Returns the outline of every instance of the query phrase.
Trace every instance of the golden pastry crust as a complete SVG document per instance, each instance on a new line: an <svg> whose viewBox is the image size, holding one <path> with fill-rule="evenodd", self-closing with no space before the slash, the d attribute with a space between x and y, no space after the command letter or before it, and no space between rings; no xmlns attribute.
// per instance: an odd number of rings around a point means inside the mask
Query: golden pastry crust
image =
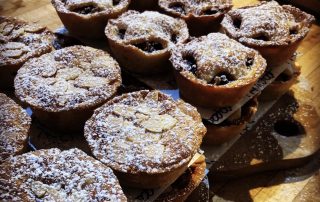
<svg viewBox="0 0 320 202"><path fill-rule="evenodd" d="M114 96L122 82L120 68L117 62L106 52L89 47L83 46L72 46L49 53L29 61L19 70L15 80L15 92L17 97L24 103L30 105L35 115L41 123L45 125L61 131L68 130L64 127L77 130L83 128L84 122L92 115L93 110Z"/></svg>
<svg viewBox="0 0 320 202"><path fill-rule="evenodd" d="M185 201L195 188L197 188L203 179L205 175L206 166L205 157L206 156L202 155L176 180L176 181L159 196L155 201L160 202L176 202Z"/></svg>
<svg viewBox="0 0 320 202"><path fill-rule="evenodd" d="M258 52L252 49L248 48L220 33L213 33L206 36L194 39L187 43L178 45L172 52L171 61L176 70L176 77L180 92L183 98L196 105L207 107L216 107L231 106L237 103L251 88L262 75L266 67L266 62Z"/></svg>
<svg viewBox="0 0 320 202"><path fill-rule="evenodd" d="M31 123L31 119L22 107L21 107L8 97L4 94L0 93L0 164L7 158L15 155L20 154L26 150L27 144L28 134L30 127Z"/></svg>
<svg viewBox="0 0 320 202"><path fill-rule="evenodd" d="M239 115L239 117L235 117L235 120L231 117L220 124L216 125L209 123L206 121L204 121L204 125L206 126L207 130L207 132L204 138L203 144L206 145L218 145L222 144L231 140L242 132L245 128L247 124L251 121L258 109L258 102L256 97L247 102L243 107L242 105Z"/></svg>
<svg viewBox="0 0 320 202"><path fill-rule="evenodd" d="M126 199L116 177L110 168L81 151L77 149L72 149L64 151L57 149L50 149L46 150L40 150L13 157L5 161L0 167L0 178L2 191L0 195L0 200L11 201L99 201L126 201Z"/></svg>
<svg viewBox="0 0 320 202"><path fill-rule="evenodd" d="M159 0L159 7L167 13L175 17L179 17L183 19L187 22L191 35L198 36L207 34L214 31L217 31L220 23L223 18L224 14L228 12L232 7L232 1L230 0L186 0Z"/></svg>
<svg viewBox="0 0 320 202"><path fill-rule="evenodd" d="M105 31L105 33L108 39L110 47L113 53L123 67L132 72L145 74L149 74L163 72L169 70L170 64L168 60L170 55L170 49L176 45L174 44L185 42L189 36L187 27L184 21L180 19L175 19L169 16L152 11L146 11L142 13L135 11L128 11L116 19L109 21Z"/></svg>
<svg viewBox="0 0 320 202"><path fill-rule="evenodd" d="M280 5L274 1L269 2L262 2L257 5L245 7L233 10L227 13L221 24L226 34L247 46L254 48L260 51L263 56L267 59L268 65L276 66L281 64L289 58L294 53L297 48L299 43L308 33L313 21L315 20L313 16L306 13L296 8L289 5Z"/></svg>
<svg viewBox="0 0 320 202"><path fill-rule="evenodd" d="M194 107L181 101L176 102L170 97L158 91L147 91L146 90L122 95L111 100L101 107L97 109L92 117L86 122L85 129L85 135L94 156L102 162L111 167L117 174L121 182L130 186L145 188L152 188L164 186L180 174L186 169L188 163L196 152L200 145L206 130L201 121L201 117Z"/></svg>
<svg viewBox="0 0 320 202"><path fill-rule="evenodd" d="M53 50L52 43L54 37L53 33L46 28L32 23L28 23L24 21L14 18L0 16L0 88L4 89L13 87L13 80L15 75L17 71L25 62L31 58L37 57L41 55L49 52Z"/></svg>
<svg viewBox="0 0 320 202"><path fill-rule="evenodd" d="M105 36L103 31L109 19L115 18L127 10L130 0L51 0L51 1L57 12L61 20L70 33L75 36L87 38L102 38Z"/></svg>

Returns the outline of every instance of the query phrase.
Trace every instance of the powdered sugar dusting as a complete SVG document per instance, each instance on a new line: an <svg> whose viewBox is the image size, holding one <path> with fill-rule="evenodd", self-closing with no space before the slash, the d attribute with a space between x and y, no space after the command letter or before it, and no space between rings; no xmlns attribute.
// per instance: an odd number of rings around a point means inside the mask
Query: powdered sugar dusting
<svg viewBox="0 0 320 202"><path fill-rule="evenodd" d="M51 44L54 37L53 33L52 33L44 27L34 24L28 23L14 18L0 17L0 68L4 66L22 65L26 61L31 58L36 57L49 52L53 49Z"/></svg>
<svg viewBox="0 0 320 202"><path fill-rule="evenodd" d="M96 110L92 118L87 121L85 128L85 136L94 155L97 158L110 167L118 171L133 173L145 172L150 173L160 173L172 170L188 162L192 157L201 144L202 138L206 131L199 114L194 107L181 101L177 103L170 97L157 91L138 91L115 98L100 108Z"/></svg>
<svg viewBox="0 0 320 202"><path fill-rule="evenodd" d="M40 150L28 153L8 159L4 164L0 165L0 178L2 191L0 197L1 200L12 201L12 200L19 201L126 201L126 197L123 193L116 177L113 173L111 169L86 154L80 150L76 149L72 149L64 151L57 149L50 149L48 150Z"/></svg>
<svg viewBox="0 0 320 202"><path fill-rule="evenodd" d="M236 80L225 85L226 86L231 86L245 84L260 77L263 73L266 67L266 62L258 52L252 49L246 47L236 41L229 38L226 35L218 33L211 33L211 34L192 40L186 44L179 45L174 49L170 59L176 69L182 72L186 77L201 83L210 85L211 81L214 79L216 75L222 72L231 74ZM192 74L190 71L190 65L185 58L190 56L194 58L196 66L196 68ZM249 60L250 64L247 64Z"/></svg>
<svg viewBox="0 0 320 202"><path fill-rule="evenodd" d="M4 94L0 93L0 164L7 158L14 155L21 153L25 149L26 143L28 137L28 133L31 123L31 118L27 114L21 107L8 97Z"/></svg>
<svg viewBox="0 0 320 202"><path fill-rule="evenodd" d="M44 109L48 111L57 111L73 109L89 108L100 104L106 101L115 94L121 83L120 67L116 61L109 55L103 51L83 46L72 46L46 54L40 57L29 61L19 70L15 80L15 84L16 94L20 100L29 104L32 106Z"/></svg>
<svg viewBox="0 0 320 202"><path fill-rule="evenodd" d="M168 47L169 46L174 45L174 43L184 42L189 36L187 27L186 23L182 20L173 18L169 16L152 11L146 11L142 13L137 12L131 10L121 15L118 19L110 20L106 28L106 34L108 38L119 42L125 45L129 45L135 43L147 40L154 40L158 42L165 42L164 46ZM119 36L119 30L125 30L122 40ZM172 36L175 35L176 42L172 42Z"/></svg>
<svg viewBox="0 0 320 202"><path fill-rule="evenodd" d="M263 2L255 6L250 6L233 10L228 13L222 22L222 25L225 29L233 38L237 38L241 42L251 45L286 45L304 37L308 32L314 17L295 8L287 5L283 6L279 5L276 1L272 1L268 2Z"/></svg>

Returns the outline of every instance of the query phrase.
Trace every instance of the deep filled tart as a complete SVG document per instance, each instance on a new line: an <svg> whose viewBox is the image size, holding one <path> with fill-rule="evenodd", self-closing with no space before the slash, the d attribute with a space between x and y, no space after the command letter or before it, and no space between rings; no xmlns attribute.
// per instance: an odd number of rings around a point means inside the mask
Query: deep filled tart
<svg viewBox="0 0 320 202"><path fill-rule="evenodd" d="M121 79L120 68L117 62L106 52L89 47L81 46L73 46L54 51L29 61L19 70L15 80L15 92L17 97L23 102L31 107L36 118L44 125L52 129L59 131L78 132L83 130L84 123L92 114L94 109L101 105L114 96L118 88L121 84Z"/></svg>
<svg viewBox="0 0 320 202"><path fill-rule="evenodd" d="M10 158L0 165L0 175L1 187L0 200L3 201L125 201L127 200L122 190L116 177L111 169L78 149L72 149L63 151L55 149L41 150L30 152L25 154Z"/></svg>
<svg viewBox="0 0 320 202"><path fill-rule="evenodd" d="M186 170L189 162L199 148L206 130L201 121L201 117L194 107L182 101L175 101L169 96L158 91L150 91L144 90L122 95L111 100L101 107L94 111L94 115L86 122L85 129L85 135L94 156L99 160L114 170L121 183L127 186L143 188L155 188L167 185L172 182Z"/></svg>
<svg viewBox="0 0 320 202"><path fill-rule="evenodd" d="M128 11L116 19L109 21L105 31L105 33L108 39L111 50L121 66L132 72L143 74L151 74L168 71L170 68L170 64L169 60L171 47L175 46L175 44L185 42L189 36L186 23L180 19L175 19L169 16L152 11L146 11L142 13L135 11Z"/></svg>
<svg viewBox="0 0 320 202"><path fill-rule="evenodd" d="M104 29L109 19L115 18L127 10L130 0L51 0L51 1L57 12L57 13L64 25L72 35L79 37L88 38L104 38Z"/></svg>
<svg viewBox="0 0 320 202"><path fill-rule="evenodd" d="M53 49L52 45L52 41L54 37L53 33L46 28L36 24L30 23L14 18L0 16L0 89L8 90L13 88L13 82L17 71L25 62L31 58L37 57L41 55L49 52Z"/></svg>
<svg viewBox="0 0 320 202"><path fill-rule="evenodd" d="M30 127L31 123L31 119L28 115L24 110L24 109L17 104L11 99L4 94L0 93L0 164L6 159L11 156L23 153L27 148L27 144L28 134Z"/></svg>
<svg viewBox="0 0 320 202"><path fill-rule="evenodd" d="M249 92L251 88L262 75L266 67L266 62L258 52L245 46L221 33L213 33L208 35L193 39L189 43L179 45L172 51L172 55L170 59L175 69L176 78L180 93L183 99L195 105L205 107L211 108L228 106L232 106L235 104Z"/></svg>
<svg viewBox="0 0 320 202"><path fill-rule="evenodd" d="M274 1L262 2L257 5L245 7L233 10L227 13L221 24L226 34L232 38L237 40L246 46L251 47L259 51L266 60L267 60L268 66L272 67L280 65L290 58L297 49L299 44L309 31L313 21L315 20L313 16L306 13L290 5L280 5Z"/></svg>
<svg viewBox="0 0 320 202"><path fill-rule="evenodd" d="M232 0L159 0L159 7L168 14L175 17L179 17L183 19L187 22L189 30L191 35L196 36L204 35L219 29L220 25L225 13L227 13L232 7Z"/></svg>

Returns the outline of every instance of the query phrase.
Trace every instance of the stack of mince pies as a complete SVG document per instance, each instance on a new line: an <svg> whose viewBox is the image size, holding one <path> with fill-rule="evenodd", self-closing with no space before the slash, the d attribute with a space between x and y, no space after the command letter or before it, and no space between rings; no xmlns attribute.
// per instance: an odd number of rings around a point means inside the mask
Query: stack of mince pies
<svg viewBox="0 0 320 202"><path fill-rule="evenodd" d="M298 64L289 66L263 91L259 99L255 96L246 102L242 102L267 71L278 69L290 59L309 30L314 17L294 7L271 1L232 10L232 1L200 0L151 1L145 4L136 0L52 0L53 5L72 39L62 46L56 44L54 34L44 27L13 18L0 17L0 162L1 200L44 201L124 201L131 200L126 188L149 189L162 188L166 190L155 200L160 201L184 201L199 184L205 175L205 156L197 154L202 143L212 146L227 142L239 134L253 118L258 108L258 101L271 101L284 94L298 79L300 68ZM76 148L65 150L49 147L31 152L27 145L31 128L35 123L42 129L66 136L73 134L83 138L90 149L87 153ZM157 89L143 89L128 93L124 90L126 77L122 77L123 73L130 76L162 77L173 74L182 99L175 100ZM216 124L202 117L198 111L208 111L230 108L242 104L220 123ZM88 38L98 43L105 44L110 52L85 45ZM13 88L16 102L3 93ZM31 108L32 117L20 106Z"/></svg>

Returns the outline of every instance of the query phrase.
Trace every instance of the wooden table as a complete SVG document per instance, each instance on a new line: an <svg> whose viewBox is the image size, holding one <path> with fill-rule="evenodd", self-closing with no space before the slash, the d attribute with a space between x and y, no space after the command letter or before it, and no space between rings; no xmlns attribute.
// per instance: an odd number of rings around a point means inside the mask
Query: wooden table
<svg viewBox="0 0 320 202"><path fill-rule="evenodd" d="M267 172L246 177L239 179L220 182L215 182L210 189L213 196L213 201L303 201L320 201L320 154L315 157L313 161L306 165L300 168L288 170ZM300 46L298 50L301 54L297 60L302 66L302 74L300 78L301 82L308 81L310 86L305 86L313 92L312 101L320 115L320 61L320 27L318 21L311 29L310 33ZM49 0L0 0L0 13L1 15L18 17L27 21L36 22L53 30L63 26ZM258 2L255 0L249 0L247 1L233 0L236 7Z"/></svg>

